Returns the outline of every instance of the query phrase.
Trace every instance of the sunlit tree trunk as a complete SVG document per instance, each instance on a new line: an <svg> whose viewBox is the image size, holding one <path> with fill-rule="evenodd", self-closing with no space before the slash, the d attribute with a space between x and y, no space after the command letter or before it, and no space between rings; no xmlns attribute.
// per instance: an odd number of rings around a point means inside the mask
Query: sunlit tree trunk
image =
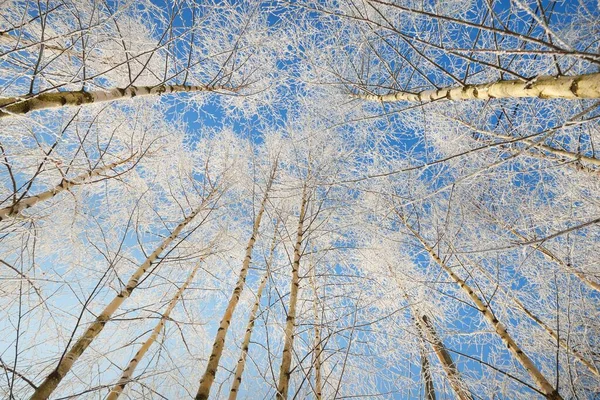
<svg viewBox="0 0 600 400"><path fill-rule="evenodd" d="M391 267L392 266L388 266L390 271L409 306L414 318L416 328L421 340L421 353L422 373L425 384L426 396L427 399L435 400L435 391L431 374L429 370L429 363L424 346L424 342L430 343L447 377L451 387L455 394L457 399L462 400L471 400L473 399L468 387L464 382L452 358L450 353L446 348L443 342L439 337L434 326L427 315L412 305L412 301L405 289L403 284L398 278Z"/></svg>
<svg viewBox="0 0 600 400"><path fill-rule="evenodd" d="M444 344L437 334L433 325L428 317L422 312L415 310L415 319L418 331L431 345L447 376L450 384L458 400L472 400L473 398L466 385L463 381L460 373L456 367L450 353L446 348ZM435 399L435 392L433 392L433 385L431 381L432 391ZM428 387L426 379L426 388Z"/></svg>
<svg viewBox="0 0 600 400"><path fill-rule="evenodd" d="M279 379L276 396L278 400L286 400L288 393L294 336L299 284L299 271L302 249L301 250L304 233L304 226L307 204L307 188L305 183L303 190L301 205L298 223L296 241L294 248L294 256L292 266L292 274L289 304L287 314L285 332L285 338L279 375Z"/></svg>
<svg viewBox="0 0 600 400"><path fill-rule="evenodd" d="M452 271L441 259L429 244L421 237L419 233L410 227L403 217L401 217L406 226L419 241L425 249L435 261L468 296L475 304L477 308L492 327L511 353L525 369L547 399L554 400L563 400L558 392L539 370L525 353L521 349L510 335L506 329L498 320L488 307L468 284Z"/></svg>
<svg viewBox="0 0 600 400"><path fill-rule="evenodd" d="M322 400L322 382L321 369L322 363L321 358L322 348L320 327L319 304L319 299L317 289L315 274L316 265L311 265L311 269L309 279L314 296L313 301L314 333L315 337L314 338L313 361L314 366L315 380L314 386L315 398L318 400Z"/></svg>
<svg viewBox="0 0 600 400"><path fill-rule="evenodd" d="M252 257L252 253L259 231L262 218L268 198L270 189L274 179L277 167L277 163L273 168L258 212L255 218L251 235L246 248L245 256L237 282L221 321L214 341L212 351L205 371L200 381L200 385L197 393L195 397L196 400L204 400L208 399L212 385L214 381L219 363L225 344L226 335L231 322L232 317L244 287Z"/></svg>
<svg viewBox="0 0 600 400"><path fill-rule="evenodd" d="M184 283L177 291L175 295L169 303L159 322L153 330L150 336L143 344L130 361L127 367L123 372L121 377L116 385L113 388L105 400L117 400L130 380L136 368L140 361L155 341L163 328L172 311L175 307L180 297L192 281L201 263L198 263L193 269L188 278Z"/></svg>
<svg viewBox="0 0 600 400"><path fill-rule="evenodd" d="M470 85L459 87L443 88L435 90L427 90L417 93L399 91L385 95L359 94L353 96L361 99L374 101L387 102L407 101L412 102L425 102L445 100L470 100L474 99L483 100L498 98L519 98L532 97L544 99L562 98L567 99L581 99L600 98L600 73L570 76L540 76L530 81L514 80L497 81L493 83Z"/></svg>
<svg viewBox="0 0 600 400"><path fill-rule="evenodd" d="M22 115L32 111L67 106L77 106L95 103L105 102L142 96L146 96L159 95L180 92L206 92L223 91L234 92L234 89L215 86L173 85L162 84L155 86L130 86L126 88L117 88L106 91L70 91L48 92L32 96L22 97L0 98L0 118L7 117L13 115Z"/></svg>
<svg viewBox="0 0 600 400"><path fill-rule="evenodd" d="M88 182L88 180L97 176L131 160L135 156L134 155L124 160L115 162L80 175L72 179L63 178L60 184L51 189L34 196L31 196L20 199L10 206L0 209L0 221L1 221L7 218L17 216L24 210L33 206L38 203L52 198L58 194L66 190L69 190L74 187Z"/></svg>
<svg viewBox="0 0 600 400"><path fill-rule="evenodd" d="M428 357L425 342L426 342L421 332L420 333L420 346L421 372L422 379L424 383L425 396L425 400L436 400L435 388L434 386Z"/></svg>
<svg viewBox="0 0 600 400"><path fill-rule="evenodd" d="M51 395L58 385L70 370L75 362L104 328L105 324L109 321L112 315L131 294L138 284L140 280L158 257L165 250L204 207L204 204L195 210L177 226L169 236L163 241L159 247L155 249L130 277L127 284L105 308L96 319L79 338L74 345L61 359L56 367L36 390L30 400L45 400Z"/></svg>
<svg viewBox="0 0 600 400"><path fill-rule="evenodd" d="M260 281L256 295L256 299L252 308L244 336L244 340L242 343L242 352L235 368L235 372L229 393L229 400L235 400L237 397L246 365L246 359L250 345L250 341L258 313L258 309L260 306L260 300L267 284L267 282L271 273L271 267L275 253L276 242L277 238L277 228L276 226L273 235L273 241L271 244L271 248L269 251L269 258L266 263L266 270Z"/></svg>
<svg viewBox="0 0 600 400"><path fill-rule="evenodd" d="M242 351L237 363L229 396L229 400L236 400L242 380L246 360L248 353L253 330L258 313L261 298L269 276L269 271L267 270L262 277L258 288L255 301L253 305L245 333L242 345Z"/></svg>
<svg viewBox="0 0 600 400"><path fill-rule="evenodd" d="M275 251L277 234L277 229L275 228L273 240L270 250L268 261L266 263L266 270L260 282L256 295L256 299L251 310L242 345L242 351L235 370L232 386L230 391L229 400L236 400L240 387L245 366L245 363L248 352L254 326L257 316L262 295L269 277Z"/></svg>

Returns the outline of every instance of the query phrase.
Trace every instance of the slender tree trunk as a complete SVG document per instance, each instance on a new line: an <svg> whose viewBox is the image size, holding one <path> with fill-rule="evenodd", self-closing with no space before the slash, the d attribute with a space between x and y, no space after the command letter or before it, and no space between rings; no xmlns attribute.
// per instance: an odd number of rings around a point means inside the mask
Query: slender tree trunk
<svg viewBox="0 0 600 400"><path fill-rule="evenodd" d="M131 160L135 155L132 156L124 160L115 162L80 175L72 179L63 178L60 184L51 189L34 196L26 197L19 200L10 206L0 209L0 221L12 217L19 215L22 211L33 206L38 203L52 198L58 194L64 191L85 183L90 179L97 176Z"/></svg>
<svg viewBox="0 0 600 400"><path fill-rule="evenodd" d="M567 99L579 99L600 98L600 72L582 75L568 76L539 76L531 81L513 80L501 80L493 83L470 85L459 87L443 88L435 90L428 90L417 93L404 92L400 91L384 95L358 94L353 96L361 99L374 101L387 102L407 101L412 102L424 102L444 100L471 100L476 99L483 100L497 98L519 98L534 97L544 99L562 98Z"/></svg>
<svg viewBox="0 0 600 400"><path fill-rule="evenodd" d="M464 382L452 358L450 353L446 348L443 342L439 337L429 317L424 313L412 306L410 298L405 290L403 285L390 266L388 266L390 271L407 302L414 317L415 324L422 343L426 341L430 343L447 377L451 387L455 394L457 399L462 400L472 400L473 398L467 386ZM422 372L424 378L427 399L435 400L435 392L433 383L429 368L429 363L423 345L421 348Z"/></svg>
<svg viewBox="0 0 600 400"><path fill-rule="evenodd" d="M294 249L294 257L292 265L292 274L289 305L286 321L284 346L282 356L282 362L280 368L278 387L278 391L276 397L279 400L286 400L288 394L294 335L299 283L299 271L301 256L303 236L304 236L304 226L307 204L307 188L305 183L303 190L297 233L296 241Z"/></svg>
<svg viewBox="0 0 600 400"><path fill-rule="evenodd" d="M130 380L136 368L140 361L155 341L163 328L172 311L183 293L192 281L200 265L200 261L193 269L185 283L179 288L174 296L169 303L159 322L153 330L150 336L143 344L130 361L127 367L123 372L121 377L116 385L113 388L105 400L117 400L120 395L123 391L126 385Z"/></svg>
<svg viewBox="0 0 600 400"><path fill-rule="evenodd" d="M418 332L430 343L448 378L448 380L458 400L472 400L473 398L462 378L452 358L450 353L446 348L444 344L437 334L436 330L428 317L417 310L415 312L415 320ZM433 396L435 397L435 393L433 390L433 383L431 382ZM428 387L426 379L426 389Z"/></svg>
<svg viewBox="0 0 600 400"><path fill-rule="evenodd" d="M240 385L241 385L242 377L244 371L246 358L249 350L249 346L255 322L258 314L261 298L270 274L271 266L273 261L277 235L277 228L275 228L273 239L268 260L266 264L266 270L259 284L255 301L250 314L242 345L242 351L237 364L231 389L230 391L229 400L236 400Z"/></svg>
<svg viewBox="0 0 600 400"><path fill-rule="evenodd" d="M138 284L140 280L153 263L159 256L175 239L189 222L203 209L203 205L201 205L179 224L175 229L147 259L140 266L129 279L127 284L86 330L79 338L74 345L61 359L53 372L49 374L41 385L36 390L30 400L45 400L51 395L58 385L70 370L75 361L79 358L92 342L104 328L105 324L109 321L112 315L131 294Z"/></svg>
<svg viewBox="0 0 600 400"><path fill-rule="evenodd" d="M529 318L541 327L562 347L570 354L574 356L595 375L600 377L600 372L596 366L585 358L580 352L573 348L563 339L549 326L531 311L514 295L506 289L497 281L498 288L515 303L517 307L523 311ZM479 271L480 271L492 281L495 279L492 275L477 263L473 262L467 258L470 264L475 265ZM453 247L450 248L454 251Z"/></svg>
<svg viewBox="0 0 600 400"><path fill-rule="evenodd" d="M31 111L68 106L76 106L131 98L139 96L146 96L159 95L180 92L202 92L225 91L234 92L234 89L217 86L170 85L164 84L154 86L130 86L126 88L116 88L106 91L68 91L48 92L32 96L4 98L0 98L0 118L16 115L26 114Z"/></svg>
<svg viewBox="0 0 600 400"><path fill-rule="evenodd" d="M321 358L322 348L320 328L320 318L318 310L319 301L316 283L315 272L316 265L311 265L311 270L309 278L314 297L313 304L314 326L314 332L315 336L314 341L314 351L313 349L314 359L315 385L314 389L315 393L315 400L322 400L322 393Z"/></svg>
<svg viewBox="0 0 600 400"><path fill-rule="evenodd" d="M205 400L209 398L211 387L214 381L219 363L225 344L226 335L231 322L232 317L244 287L251 261L253 248L259 232L260 225L265 208L271 186L274 179L277 166L276 163L273 169L257 214L254 221L252 233L247 245L245 255L235 288L231 296L227 307L221 320L213 345L212 351L205 371L201 379L198 391L195 397L196 400Z"/></svg>
<svg viewBox="0 0 600 400"><path fill-rule="evenodd" d="M436 395L430 368L429 360L427 354L426 348L425 341L423 337L421 337L420 350L421 366L421 375L424 382L425 400L436 400ZM423 335L420 333L421 336Z"/></svg>
<svg viewBox="0 0 600 400"><path fill-rule="evenodd" d="M563 400L558 392L543 375L531 360L521 349L510 335L506 329L496 318L489 308L466 282L460 278L445 264L433 249L415 230L410 227L406 221L402 218L405 225L419 241L425 249L436 262L450 277L468 296L475 304L478 310L482 313L484 317L493 328L512 354L525 369L547 399L554 400Z"/></svg>

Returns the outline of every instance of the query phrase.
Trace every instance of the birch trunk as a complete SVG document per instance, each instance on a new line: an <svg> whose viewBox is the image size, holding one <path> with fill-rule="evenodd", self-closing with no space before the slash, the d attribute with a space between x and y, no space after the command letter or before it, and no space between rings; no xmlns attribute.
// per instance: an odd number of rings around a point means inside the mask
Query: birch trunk
<svg viewBox="0 0 600 400"><path fill-rule="evenodd" d="M276 244L277 230L275 229L273 240L270 250L269 258L266 264L266 269L265 273L261 279L257 292L255 301L250 314L242 345L242 352L237 364L231 389L230 391L229 400L236 400L241 383L247 355L249 350L249 346L261 299L263 292L270 274L270 270L274 255Z"/></svg>
<svg viewBox="0 0 600 400"><path fill-rule="evenodd" d="M122 99L126 99L141 96L146 96L159 95L180 92L204 92L225 91L234 92L235 90L218 86L170 85L163 84L155 86L130 86L126 88L116 88L106 91L68 91L48 92L36 95L23 97L0 98L0 118L7 117L13 115L23 115L35 110L39 110L69 106L78 106L88 104L112 101Z"/></svg>
<svg viewBox="0 0 600 400"><path fill-rule="evenodd" d="M278 386L276 398L279 400L286 400L288 394L294 335L299 283L299 271L301 256L301 249L304 232L304 224L307 205L307 188L305 183L303 190L301 206L297 231L296 242L294 248L294 257L292 265L292 274L288 312L286 320L285 335L285 339L280 369Z"/></svg>
<svg viewBox="0 0 600 400"><path fill-rule="evenodd" d="M230 298L229 302L219 326L213 345L212 351L205 371L201 379L198 391L195 397L196 400L205 400L209 398L211 387L214 381L219 363L225 344L226 335L231 322L232 317L244 287L251 261L253 248L258 235L261 222L268 196L275 175L277 164L273 169L257 214L254 221L252 233L247 245L245 255L235 288Z"/></svg>
<svg viewBox="0 0 600 400"><path fill-rule="evenodd" d="M498 282L496 282L498 289L514 302L518 308L522 311L533 321L541 327L562 347L566 350L568 354L572 354L596 376L600 377L600 372L594 364L586 359L582 353L573 348L565 341L549 326L525 306L517 297L513 295ZM476 263L467 258L470 264L475 265L477 269L492 281L496 280L489 272ZM456 250L452 247L451 247L452 251Z"/></svg>
<svg viewBox="0 0 600 400"><path fill-rule="evenodd" d="M400 101L415 102L426 102L444 100L484 100L496 98L532 98L551 99L555 98L572 99L591 99L600 98L600 73L569 76L540 76L528 82L520 80L501 80L493 83L469 85L461 87L442 88L435 90L427 90L417 93L399 91L385 95L358 94L352 96L360 99L383 102L396 102Z"/></svg>
<svg viewBox="0 0 600 400"><path fill-rule="evenodd" d="M128 283L110 303L105 308L102 312L78 339L75 344L61 359L53 372L48 375L44 381L35 391L30 400L45 400L51 395L58 385L70 370L75 361L79 358L92 342L104 328L105 324L109 321L112 315L131 294L138 284L140 280L153 263L166 248L170 245L186 226L202 210L203 206L200 206L179 224L175 229L147 259L140 266L129 279Z"/></svg>
<svg viewBox="0 0 600 400"><path fill-rule="evenodd" d="M472 400L473 398L462 378L449 352L435 330L434 326L426 315L416 310L415 315L415 319L418 331L431 345L447 376L449 382L458 400ZM433 392L433 384L431 381L432 390ZM435 398L435 392L432 397Z"/></svg>
<svg viewBox="0 0 600 400"><path fill-rule="evenodd" d="M455 394L457 399L462 400L474 400L467 386L464 382L452 358L450 353L446 348L443 342L438 336L434 326L430 321L426 314L412 306L411 299L406 292L402 283L397 277L389 264L388 267L395 280L397 285L402 292L414 317L416 328L422 342L429 342L433 349L447 377L451 387ZM427 399L435 400L435 392L432 379L430 372L421 371L424 375L425 385ZM422 345L421 350L422 368L429 368L429 363ZM427 365L423 365L423 358L425 358Z"/></svg>
<svg viewBox="0 0 600 400"><path fill-rule="evenodd" d="M0 221L12 217L19 215L22 211L33 206L38 203L52 198L65 190L69 190L74 187L85 183L90 179L97 176L131 160L135 156L134 155L124 160L115 162L80 175L72 179L63 178L60 184L51 189L37 195L23 198L19 200L10 206L0 209Z"/></svg>
<svg viewBox="0 0 600 400"><path fill-rule="evenodd" d="M192 281L201 263L198 263L193 269L185 283L178 289L175 295L169 303L159 322L153 330L150 336L143 344L130 361L127 367L123 372L121 377L116 385L113 388L105 400L117 400L120 395L123 391L126 385L130 380L136 368L140 361L155 341L163 328L172 311L173 310L182 294Z"/></svg>
<svg viewBox="0 0 600 400"><path fill-rule="evenodd" d="M314 360L315 382L315 400L322 400L322 387L321 364L321 356L322 350L320 328L320 319L318 309L319 300L316 283L315 272L315 266L312 264L311 272L309 276L310 282L314 295L313 307L314 321L314 332L315 336L314 341Z"/></svg>
<svg viewBox="0 0 600 400"><path fill-rule="evenodd" d="M541 392L547 399L554 400L563 400L558 392L543 375L537 368L528 356L526 355L509 334L505 327L499 322L489 308L466 282L460 278L445 264L429 244L414 230L413 230L404 219L404 224L419 241L425 249L436 262L450 277L468 296L475 304L477 308L499 336L510 352L525 369L533 380L537 385Z"/></svg>
<svg viewBox="0 0 600 400"><path fill-rule="evenodd" d="M423 337L421 337L420 353L421 363L421 373L424 384L425 396L425 400L436 400L435 390L431 373L429 361L427 354L426 348L425 341Z"/></svg>

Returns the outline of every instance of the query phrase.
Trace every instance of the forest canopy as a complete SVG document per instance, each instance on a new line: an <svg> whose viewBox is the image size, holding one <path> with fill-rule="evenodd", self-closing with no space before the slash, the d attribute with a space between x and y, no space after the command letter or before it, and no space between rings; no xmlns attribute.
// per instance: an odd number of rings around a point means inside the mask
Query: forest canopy
<svg viewBox="0 0 600 400"><path fill-rule="evenodd" d="M595 399L600 393L600 5L592 0L0 0L0 397L8 399L425 399Z"/></svg>

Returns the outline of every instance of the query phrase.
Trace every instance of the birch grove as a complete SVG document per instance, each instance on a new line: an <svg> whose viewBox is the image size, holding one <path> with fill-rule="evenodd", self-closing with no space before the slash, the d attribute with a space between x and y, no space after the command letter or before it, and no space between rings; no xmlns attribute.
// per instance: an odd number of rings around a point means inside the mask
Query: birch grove
<svg viewBox="0 0 600 400"><path fill-rule="evenodd" d="M427 399L596 399L600 393L600 122L600 9L597 1L511 0L393 1L389 0L209 1L117 0L46 1L6 0L0 4L0 398L10 399Z"/></svg>

